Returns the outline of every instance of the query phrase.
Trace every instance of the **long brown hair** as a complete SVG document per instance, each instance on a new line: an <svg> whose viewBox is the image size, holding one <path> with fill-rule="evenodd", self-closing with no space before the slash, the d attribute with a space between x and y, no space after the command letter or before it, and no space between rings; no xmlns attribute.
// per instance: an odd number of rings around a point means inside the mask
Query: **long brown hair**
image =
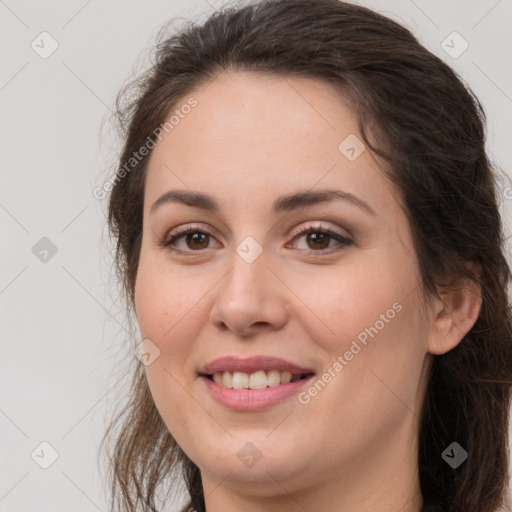
<svg viewBox="0 0 512 512"><path fill-rule="evenodd" d="M150 152L126 170L126 164L165 121L178 102L225 70L248 71L317 78L339 88L356 113L365 144L386 163L387 173L399 192L411 227L421 272L421 283L426 301L446 290L461 276L479 284L483 303L476 323L456 348L434 357L420 421L418 462L421 490L425 501L439 504L450 512L496 512L506 501L508 478L508 429L512 368L512 319L507 290L511 274L504 252L504 239L498 201L499 187L496 174L485 151L485 115L477 98L448 65L424 48L406 28L367 8L336 0L268 0L218 10L202 24L190 24L156 44L154 65L118 96L117 109L124 145L109 199L108 224L116 245L115 259L129 309L133 308L134 288L141 244L145 174ZM183 475L190 496L184 510L206 511L199 468L186 456L168 431L155 406L145 376L144 366L135 362L130 399L108 428L101 445L115 431L116 437L108 458L113 511L157 510L158 489L169 492ZM464 464L454 470L440 454L455 440L470 454ZM482 272L477 276L467 262L475 262Z"/></svg>

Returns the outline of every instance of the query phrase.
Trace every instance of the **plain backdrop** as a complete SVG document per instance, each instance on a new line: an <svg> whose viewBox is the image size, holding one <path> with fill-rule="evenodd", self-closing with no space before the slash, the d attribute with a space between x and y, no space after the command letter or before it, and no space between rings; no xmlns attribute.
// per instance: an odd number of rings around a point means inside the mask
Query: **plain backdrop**
<svg viewBox="0 0 512 512"><path fill-rule="evenodd" d="M113 169L118 148L108 121L117 91L147 59L147 54L162 23L173 17L203 19L224 3L210 0L155 0L148 2L129 0L76 0L60 1L0 0L0 95L1 157L0 220L2 232L0 291L1 323L0 396L0 512L107 511L108 496L103 492L104 477L98 468L98 444L112 409L126 394L127 382L120 379L122 364L130 356L125 317L112 274L112 257L106 238L105 222L106 200L97 200L92 192ZM449 1L443 0L359 1L405 24L429 49L453 66L479 97L488 115L488 148L493 161L508 175L512 162L510 135L512 131L512 0ZM512 194L505 192L506 182L499 191L506 232L510 233ZM453 49L445 52L447 37Z"/></svg>

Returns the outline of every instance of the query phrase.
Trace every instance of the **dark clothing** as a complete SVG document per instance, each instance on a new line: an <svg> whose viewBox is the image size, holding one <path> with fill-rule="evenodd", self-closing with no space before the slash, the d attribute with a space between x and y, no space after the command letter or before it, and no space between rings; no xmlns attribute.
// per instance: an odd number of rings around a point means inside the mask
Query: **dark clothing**
<svg viewBox="0 0 512 512"><path fill-rule="evenodd" d="M421 512L443 512L443 509L438 506L434 504L425 503L423 508L422 508Z"/></svg>

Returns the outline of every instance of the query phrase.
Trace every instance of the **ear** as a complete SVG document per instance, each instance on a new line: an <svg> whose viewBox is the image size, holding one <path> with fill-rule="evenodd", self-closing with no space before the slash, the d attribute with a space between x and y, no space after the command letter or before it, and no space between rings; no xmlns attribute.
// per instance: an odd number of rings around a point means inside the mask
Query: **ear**
<svg viewBox="0 0 512 512"><path fill-rule="evenodd" d="M434 309L433 328L432 334L429 338L428 347L428 352L437 355L443 354L456 347L473 326L477 319L481 308L482 300L480 286L465 277L461 277L455 281L451 290L443 295L442 302L438 300ZM468 263L468 267L479 272L479 270L473 263Z"/></svg>

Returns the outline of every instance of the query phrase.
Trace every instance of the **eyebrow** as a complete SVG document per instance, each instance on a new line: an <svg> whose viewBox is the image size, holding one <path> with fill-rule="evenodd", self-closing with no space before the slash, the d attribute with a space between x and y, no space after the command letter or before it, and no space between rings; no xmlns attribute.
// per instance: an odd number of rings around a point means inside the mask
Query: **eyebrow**
<svg viewBox="0 0 512 512"><path fill-rule="evenodd" d="M300 191L290 195L278 197L273 204L273 210L277 213L285 211L290 211L310 206L335 200L341 200L349 202L357 206L369 214L375 216L377 215L374 209L366 202L357 196L351 193L339 190L326 189L317 191ZM150 214L155 212L158 208L165 204L176 203L208 211L217 212L221 209L217 200L211 195L195 191L177 190L170 190L165 193L156 200L151 207Z"/></svg>

